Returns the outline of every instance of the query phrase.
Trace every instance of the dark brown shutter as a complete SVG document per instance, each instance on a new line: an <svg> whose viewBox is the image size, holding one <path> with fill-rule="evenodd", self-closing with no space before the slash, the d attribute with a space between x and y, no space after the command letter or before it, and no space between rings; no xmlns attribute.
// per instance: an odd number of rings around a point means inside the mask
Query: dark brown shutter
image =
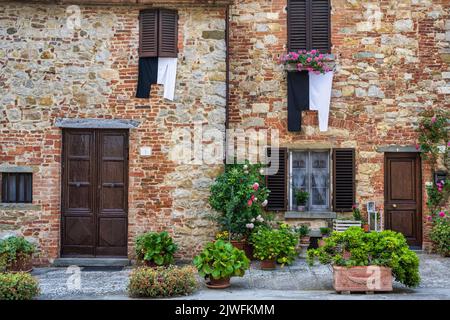
<svg viewBox="0 0 450 320"><path fill-rule="evenodd" d="M311 0L311 10L310 14L311 20L311 49L317 49L321 52L326 53L330 52L330 5L329 0Z"/></svg>
<svg viewBox="0 0 450 320"><path fill-rule="evenodd" d="M335 211L351 211L355 198L355 149L334 149L333 154L333 206Z"/></svg>
<svg viewBox="0 0 450 320"><path fill-rule="evenodd" d="M329 0L288 0L288 20L288 49L291 51L318 49L324 53L330 52L330 4Z"/></svg>
<svg viewBox="0 0 450 320"><path fill-rule="evenodd" d="M267 208L269 210L286 210L287 206L287 148L271 149L270 148L267 150L270 157L273 151L279 153L278 162L278 172L273 175L266 175L266 181L267 187L270 191Z"/></svg>
<svg viewBox="0 0 450 320"><path fill-rule="evenodd" d="M159 16L159 30L158 53L158 57L172 57L176 58L178 53L178 16L177 11L164 9L160 9Z"/></svg>
<svg viewBox="0 0 450 320"><path fill-rule="evenodd" d="M288 51L294 51L303 50L309 48L307 36L309 28L309 21L307 11L308 13L307 7L309 0L289 0L288 3L287 13L288 29Z"/></svg>
<svg viewBox="0 0 450 320"><path fill-rule="evenodd" d="M140 12L139 23L139 57L156 57L158 54L158 36L157 32L158 28L158 10L154 9L147 10L143 10Z"/></svg>

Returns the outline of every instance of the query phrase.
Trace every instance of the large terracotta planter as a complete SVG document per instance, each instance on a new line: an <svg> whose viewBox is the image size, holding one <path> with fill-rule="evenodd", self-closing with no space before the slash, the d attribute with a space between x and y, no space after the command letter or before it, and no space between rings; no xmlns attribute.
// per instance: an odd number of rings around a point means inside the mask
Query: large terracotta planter
<svg viewBox="0 0 450 320"><path fill-rule="evenodd" d="M11 272L31 272L33 268L31 255L19 254L18 254L15 260L11 263L6 266L6 271Z"/></svg>
<svg viewBox="0 0 450 320"><path fill-rule="evenodd" d="M385 292L392 291L392 281L393 281L391 268L380 266L359 266L347 268L348 267L333 266L333 287L338 292L370 292L381 291Z"/></svg>
<svg viewBox="0 0 450 320"><path fill-rule="evenodd" d="M263 260L260 262L260 266L262 270L272 270L276 269L276 262L273 258L273 260Z"/></svg>
<svg viewBox="0 0 450 320"><path fill-rule="evenodd" d="M245 240L232 240L230 241L233 246L238 249L243 250L244 250L244 249L246 242Z"/></svg>
<svg viewBox="0 0 450 320"><path fill-rule="evenodd" d="M221 289L229 287L231 285L230 282L230 278L228 277L229 278L214 279L211 277L209 281L210 282L206 282L206 286L209 288L214 289Z"/></svg>

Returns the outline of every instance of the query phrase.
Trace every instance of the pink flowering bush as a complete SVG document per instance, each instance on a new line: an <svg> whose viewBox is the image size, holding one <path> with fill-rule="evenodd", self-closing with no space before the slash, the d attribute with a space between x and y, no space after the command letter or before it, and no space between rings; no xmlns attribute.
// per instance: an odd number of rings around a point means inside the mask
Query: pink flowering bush
<svg viewBox="0 0 450 320"><path fill-rule="evenodd" d="M444 256L450 256L450 215L448 210L444 211L443 210L433 216L430 216L433 221L433 227L430 233L430 238L433 242L435 248L437 252Z"/></svg>
<svg viewBox="0 0 450 320"><path fill-rule="evenodd" d="M270 191L265 187L265 179L262 173L262 166L259 164L250 164L247 160L245 164L232 164L226 165L225 171L215 179L215 183L211 186L210 191L209 203L219 214L213 217L219 224L222 231L227 231L229 239L238 240L245 238L256 226L265 222L264 213L262 209L268 203L267 199Z"/></svg>
<svg viewBox="0 0 450 320"><path fill-rule="evenodd" d="M290 65L294 65L298 71L305 71L313 72L317 74L324 73L331 71L331 69L326 64L327 58L321 53L317 50L314 49L310 51L300 50L296 52L290 52L287 54L281 56L279 60L281 64Z"/></svg>

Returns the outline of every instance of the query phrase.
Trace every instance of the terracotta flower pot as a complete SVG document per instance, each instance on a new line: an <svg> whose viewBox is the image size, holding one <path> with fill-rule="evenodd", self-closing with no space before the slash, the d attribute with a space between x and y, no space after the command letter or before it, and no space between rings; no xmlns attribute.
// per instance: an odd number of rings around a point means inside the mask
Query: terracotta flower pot
<svg viewBox="0 0 450 320"><path fill-rule="evenodd" d="M391 268L380 266L359 266L347 268L348 267L333 266L333 287L338 292L346 291L347 292L361 292L388 291L392 291L392 281L393 281Z"/></svg>
<svg viewBox="0 0 450 320"><path fill-rule="evenodd" d="M368 224L363 224L363 229L365 232L369 232L370 231L369 226Z"/></svg>
<svg viewBox="0 0 450 320"><path fill-rule="evenodd" d="M246 242L245 240L232 240L230 241L233 246L238 249L243 250L244 250L244 249Z"/></svg>
<svg viewBox="0 0 450 320"><path fill-rule="evenodd" d="M322 239L321 238L318 242L318 247L321 247L325 245L325 241Z"/></svg>
<svg viewBox="0 0 450 320"><path fill-rule="evenodd" d="M215 289L221 289L229 287L231 285L230 282L230 278L225 278L215 279L211 277L207 283L206 281L206 285L208 288Z"/></svg>
<svg viewBox="0 0 450 320"><path fill-rule="evenodd" d="M310 242L310 236L303 236L301 237L300 238L300 243L305 244L309 244Z"/></svg>
<svg viewBox="0 0 450 320"><path fill-rule="evenodd" d="M260 262L260 266L262 270L272 270L276 269L276 263L275 259L271 259L273 260L263 260Z"/></svg>
<svg viewBox="0 0 450 320"><path fill-rule="evenodd" d="M9 264L5 269L9 272L31 272L33 268L32 261L32 256L30 255L21 254L19 253L14 261Z"/></svg>

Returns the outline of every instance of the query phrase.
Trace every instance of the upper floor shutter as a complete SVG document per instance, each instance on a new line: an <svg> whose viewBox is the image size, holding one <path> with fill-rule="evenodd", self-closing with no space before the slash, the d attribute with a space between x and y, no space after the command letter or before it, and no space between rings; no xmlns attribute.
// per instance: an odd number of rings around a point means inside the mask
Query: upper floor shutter
<svg viewBox="0 0 450 320"><path fill-rule="evenodd" d="M158 27L158 9L151 9L147 10L141 10L139 18L139 57L154 57L158 56L158 33L157 35Z"/></svg>
<svg viewBox="0 0 450 320"><path fill-rule="evenodd" d="M317 49L324 53L330 52L330 7L329 0L311 0L311 10L310 14L311 20L311 49Z"/></svg>
<svg viewBox="0 0 450 320"><path fill-rule="evenodd" d="M270 191L268 201L267 210L286 210L287 206L287 148L281 148L277 149L273 148L269 148L267 151L270 157L273 151L278 153L278 159L273 159L274 163L271 165L278 165L278 172L273 175L266 175L266 186Z"/></svg>
<svg viewBox="0 0 450 320"><path fill-rule="evenodd" d="M289 0L288 3L287 15L288 27L288 51L294 51L303 50L309 48L309 42L307 38L309 28L309 24L308 13L307 7L309 0Z"/></svg>
<svg viewBox="0 0 450 320"><path fill-rule="evenodd" d="M334 149L333 154L333 203L334 211L351 211L355 200L355 149Z"/></svg>
<svg viewBox="0 0 450 320"><path fill-rule="evenodd" d="M288 0L288 20L288 47L289 51L307 50L318 49L324 53L330 52L330 0Z"/></svg>
<svg viewBox="0 0 450 320"><path fill-rule="evenodd" d="M176 58L178 53L178 13L174 10L160 9L159 14L159 30L158 53L158 57L171 57Z"/></svg>

